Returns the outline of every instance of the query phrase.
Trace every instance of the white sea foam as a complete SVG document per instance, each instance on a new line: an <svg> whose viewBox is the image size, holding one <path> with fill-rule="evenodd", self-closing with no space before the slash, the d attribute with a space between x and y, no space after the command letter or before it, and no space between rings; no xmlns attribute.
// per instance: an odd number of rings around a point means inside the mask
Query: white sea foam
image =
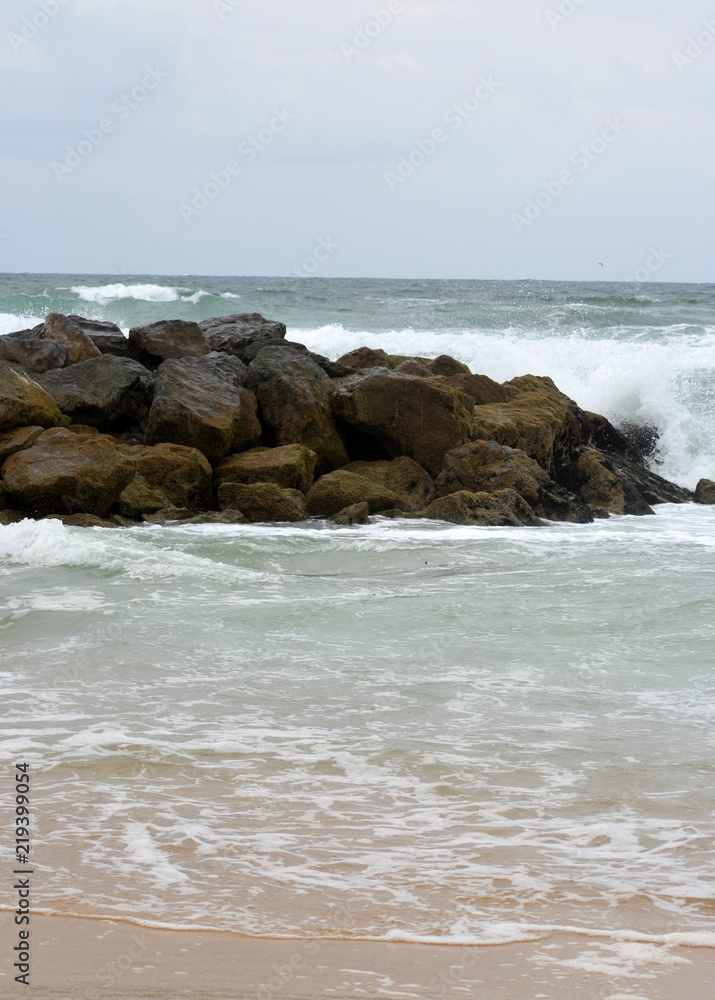
<svg viewBox="0 0 715 1000"><path fill-rule="evenodd" d="M43 322L45 317L31 314L0 313L0 336L5 334L17 332L21 330L31 329Z"/></svg>
<svg viewBox="0 0 715 1000"><path fill-rule="evenodd" d="M103 305L120 300L134 300L142 302L160 303L177 302L196 304L204 298L213 295L223 299L236 300L242 298L238 294L227 292L220 293L210 292L201 289L195 290L181 286L166 286L152 283L128 285L123 283L116 283L107 285L95 286L78 285L70 288L71 292L78 296L81 301Z"/></svg>

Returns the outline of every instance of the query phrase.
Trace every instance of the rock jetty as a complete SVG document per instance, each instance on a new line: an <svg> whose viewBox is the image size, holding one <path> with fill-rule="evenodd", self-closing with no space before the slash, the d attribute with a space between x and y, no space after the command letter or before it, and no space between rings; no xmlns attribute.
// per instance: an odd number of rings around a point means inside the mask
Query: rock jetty
<svg viewBox="0 0 715 1000"><path fill-rule="evenodd" d="M648 515L659 503L715 503L715 484L703 479L695 494L656 475L643 464L658 439L650 428L615 427L603 416L583 410L546 376L524 375L501 385L452 358L397 357L365 346L333 361L286 339L286 325L254 313L211 318L199 323L171 319L130 330L128 339L114 324L52 313L37 327L0 337L0 525L30 518L56 518L69 525L119 527L144 523L295 523L314 518L340 525L365 524L371 516L432 519L463 525L539 525L548 520L583 524L615 514Z"/></svg>

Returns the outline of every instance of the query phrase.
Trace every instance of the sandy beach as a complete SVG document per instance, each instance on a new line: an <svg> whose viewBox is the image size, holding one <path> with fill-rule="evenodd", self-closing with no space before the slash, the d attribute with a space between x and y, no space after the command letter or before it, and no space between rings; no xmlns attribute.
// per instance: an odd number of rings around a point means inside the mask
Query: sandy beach
<svg viewBox="0 0 715 1000"><path fill-rule="evenodd" d="M656 949L647 945L557 934L534 942L474 948L357 941L304 941L249 939L228 933L163 931L120 922L35 916L32 925L32 973L30 997L68 1000L89 997L141 1000L152 997L192 998L196 1000L267 998L302 1000L319 998L438 997L508 998L514 1000L571 1000L575 997L604 1000L711 1000L715 978L715 950L707 948ZM3 926L2 994L8 996L21 995L8 956L12 927L6 914Z"/></svg>

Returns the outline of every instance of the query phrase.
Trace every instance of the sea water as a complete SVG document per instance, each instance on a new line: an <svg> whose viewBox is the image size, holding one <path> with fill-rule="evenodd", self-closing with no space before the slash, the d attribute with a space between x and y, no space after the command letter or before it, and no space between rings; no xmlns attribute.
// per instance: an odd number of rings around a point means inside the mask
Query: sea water
<svg viewBox="0 0 715 1000"><path fill-rule="evenodd" d="M114 531L28 521L0 528L0 690L3 759L24 759L32 765L36 907L50 913L120 917L159 926L216 928L250 935L486 943L529 937L556 926L667 947L678 941L715 944L715 574L715 507L659 505L654 516L520 529L477 528L375 518L370 526L150 526ZM715 479L715 286L68 276L0 277L0 333L32 326L49 311L77 313L128 327L157 320L257 311L288 324L288 337L334 358L362 344L430 357L446 352L499 381L527 373L549 376L586 409L657 427L661 438L651 467L691 489L702 475Z"/></svg>

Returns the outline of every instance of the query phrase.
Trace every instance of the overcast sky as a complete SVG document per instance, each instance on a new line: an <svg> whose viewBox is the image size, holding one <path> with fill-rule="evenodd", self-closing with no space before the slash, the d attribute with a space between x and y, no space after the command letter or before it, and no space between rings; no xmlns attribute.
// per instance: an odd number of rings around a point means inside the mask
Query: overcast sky
<svg viewBox="0 0 715 1000"><path fill-rule="evenodd" d="M713 281L715 7L694 0L382 0L3 0L0 16L0 171L0 271L248 275L280 275L298 268L326 276L596 279L622 280L639 272L661 281Z"/></svg>

